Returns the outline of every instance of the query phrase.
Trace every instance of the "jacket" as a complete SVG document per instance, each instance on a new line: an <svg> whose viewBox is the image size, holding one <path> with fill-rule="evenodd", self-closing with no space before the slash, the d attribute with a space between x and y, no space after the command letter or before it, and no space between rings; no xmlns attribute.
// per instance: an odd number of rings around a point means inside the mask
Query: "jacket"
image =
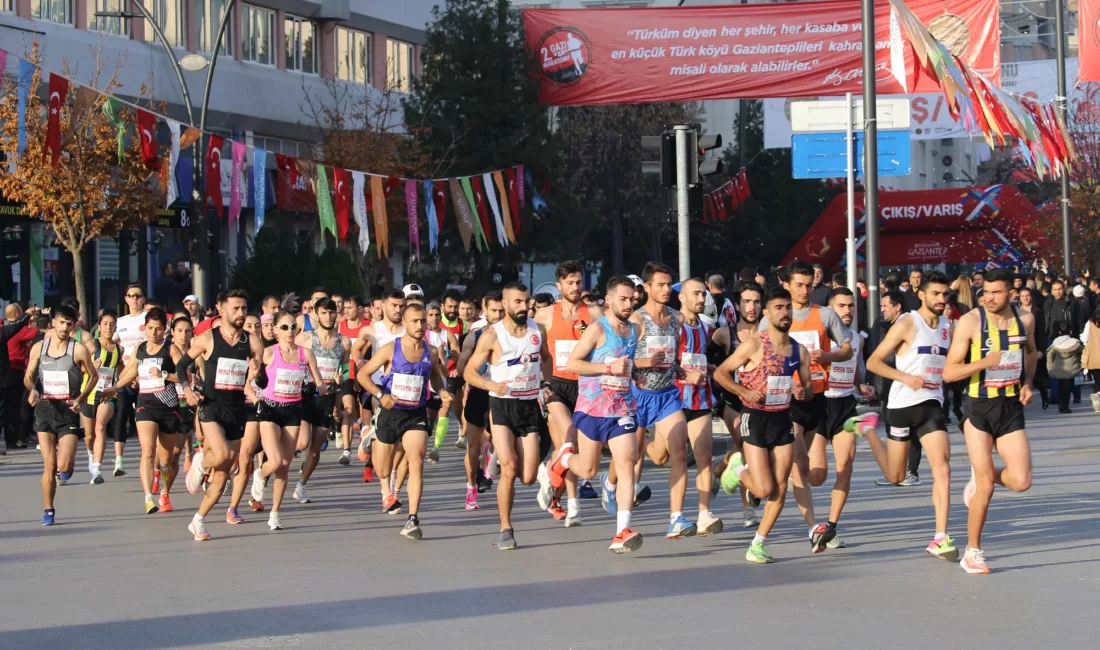
<svg viewBox="0 0 1100 650"><path fill-rule="evenodd" d="M1058 330L1057 324L1063 322L1069 325L1070 331L1075 335L1079 335L1081 331L1081 323L1078 319L1077 311L1074 307L1071 298L1064 297L1060 299L1055 299L1051 298L1046 308L1046 326L1045 330L1048 335L1051 335Z"/></svg>
<svg viewBox="0 0 1100 650"><path fill-rule="evenodd" d="M864 364L883 340L892 323L879 316L869 332L863 349ZM866 383L874 387L880 396L884 403L888 394L891 381L867 371L866 376ZM896 367L896 352L892 352L885 357L884 362L891 367Z"/></svg>
<svg viewBox="0 0 1100 650"><path fill-rule="evenodd" d="M1083 346L1078 339L1068 336L1060 336L1053 341L1046 354L1046 363L1048 371L1053 378L1066 380L1072 379L1081 372L1081 358Z"/></svg>

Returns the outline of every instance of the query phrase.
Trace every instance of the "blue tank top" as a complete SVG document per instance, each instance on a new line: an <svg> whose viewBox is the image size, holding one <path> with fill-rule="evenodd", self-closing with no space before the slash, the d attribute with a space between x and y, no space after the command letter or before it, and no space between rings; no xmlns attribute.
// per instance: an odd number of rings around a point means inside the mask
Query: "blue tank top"
<svg viewBox="0 0 1100 650"><path fill-rule="evenodd" d="M621 377L608 375L582 376L578 378L578 397L575 410L597 417L620 417L635 414L635 407L631 391L631 381L630 372L632 364L628 361L627 375ZM603 329L605 337L604 343L589 353L587 360L593 363L605 363L610 359L625 357L633 359L638 342L632 326L630 337L620 337L614 331L605 316L596 321Z"/></svg>
<svg viewBox="0 0 1100 650"><path fill-rule="evenodd" d="M432 366L428 344L422 343L422 356L420 360L411 362L405 358L402 348L402 337L398 337L394 342L394 350L389 371L384 375L381 387L384 393L392 395L395 401L394 408L405 410L414 410L424 407L428 398L427 388Z"/></svg>
<svg viewBox="0 0 1100 650"><path fill-rule="evenodd" d="M314 329L312 325L310 316L307 314L303 314L303 332L310 332Z"/></svg>

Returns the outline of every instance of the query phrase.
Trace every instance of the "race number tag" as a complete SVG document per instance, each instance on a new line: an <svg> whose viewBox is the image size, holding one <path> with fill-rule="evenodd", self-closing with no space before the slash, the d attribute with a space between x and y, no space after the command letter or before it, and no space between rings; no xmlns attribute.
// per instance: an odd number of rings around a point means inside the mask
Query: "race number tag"
<svg viewBox="0 0 1100 650"><path fill-rule="evenodd" d="M391 394L397 406L418 407L422 398L424 386L424 377L418 375L414 375L394 372L392 376L391 390Z"/></svg>
<svg viewBox="0 0 1100 650"><path fill-rule="evenodd" d="M850 390L854 388L856 365L856 359L854 358L847 362L831 364L829 375L829 389L839 391Z"/></svg>
<svg viewBox="0 0 1100 650"><path fill-rule="evenodd" d="M275 383L273 389L273 396L277 399L293 401L301 399L303 381L306 373L300 368L276 368Z"/></svg>
<svg viewBox="0 0 1100 650"><path fill-rule="evenodd" d="M780 411L785 409L790 406L793 384L793 378L790 376L769 376L767 379L767 390L764 402L764 411Z"/></svg>
<svg viewBox="0 0 1100 650"><path fill-rule="evenodd" d="M316 356L318 370L323 380L327 382L330 381L336 377L340 366L340 358L329 357L325 356Z"/></svg>
<svg viewBox="0 0 1100 650"><path fill-rule="evenodd" d="M630 376L632 369L632 361L626 360L626 376L602 375L600 378L600 387L607 392L612 393L626 393L630 392Z"/></svg>
<svg viewBox="0 0 1100 650"><path fill-rule="evenodd" d="M656 367L667 368L672 366L674 361L674 357L677 341L675 336L649 336L646 340L646 346L645 350L647 358L653 358L658 352L663 352L666 360L661 365Z"/></svg>
<svg viewBox="0 0 1100 650"><path fill-rule="evenodd" d="M42 370L43 398L50 400L66 400L71 398L69 382L69 373L65 371L49 370Z"/></svg>
<svg viewBox="0 0 1100 650"><path fill-rule="evenodd" d="M563 340L555 341L555 368L559 370L564 369L569 357L579 341Z"/></svg>
<svg viewBox="0 0 1100 650"><path fill-rule="evenodd" d="M985 388L1000 388L1014 385L1019 382L1022 372L1023 350L1007 350L1002 352L1001 360L998 364L986 370L984 384Z"/></svg>
<svg viewBox="0 0 1100 650"><path fill-rule="evenodd" d="M820 349L820 342L818 332L814 331L801 331L795 332L791 331L789 336L796 340L810 352ZM824 381L826 377L825 369L816 363L811 365L811 380L816 381Z"/></svg>
<svg viewBox="0 0 1100 650"><path fill-rule="evenodd" d="M538 363L526 363L515 367L513 378L508 382L509 388L508 396L521 399L528 399L537 396L539 391L540 367Z"/></svg>
<svg viewBox="0 0 1100 650"><path fill-rule="evenodd" d="M687 371L694 371L706 373L708 368L707 358L705 354L689 353L684 353L681 359L681 367Z"/></svg>
<svg viewBox="0 0 1100 650"><path fill-rule="evenodd" d="M162 359L158 358L147 358L139 361L139 393L144 394L156 393L164 389L165 385L164 377L161 373ZM153 370L157 370L157 374L154 377Z"/></svg>
<svg viewBox="0 0 1100 650"><path fill-rule="evenodd" d="M95 388L95 392L100 392L108 388L113 383L115 368L108 368L101 367L96 368L97 374L97 382Z"/></svg>
<svg viewBox="0 0 1100 650"><path fill-rule="evenodd" d="M946 357L938 354L936 355L922 355L922 369L921 376L923 380L923 388L931 390L937 390L941 389L943 381L943 373Z"/></svg>
<svg viewBox="0 0 1100 650"><path fill-rule="evenodd" d="M246 382L248 371L248 365L247 361L238 359L220 358L218 362L215 374L215 389L220 390L243 391Z"/></svg>

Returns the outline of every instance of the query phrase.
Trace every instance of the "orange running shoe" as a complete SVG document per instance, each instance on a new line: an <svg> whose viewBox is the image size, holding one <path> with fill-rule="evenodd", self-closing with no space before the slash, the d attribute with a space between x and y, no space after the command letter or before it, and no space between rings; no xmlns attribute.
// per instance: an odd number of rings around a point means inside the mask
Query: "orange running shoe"
<svg viewBox="0 0 1100 650"><path fill-rule="evenodd" d="M374 479L374 475L373 471L371 467L368 466L364 468L363 478L362 481L366 483L372 482Z"/></svg>
<svg viewBox="0 0 1100 650"><path fill-rule="evenodd" d="M554 499L551 503L547 511L552 515L555 520L560 520L566 518L566 512L561 508L560 503L558 499Z"/></svg>
<svg viewBox="0 0 1100 650"><path fill-rule="evenodd" d="M154 469L152 485L152 493L156 494L160 492L161 473L159 469Z"/></svg>
<svg viewBox="0 0 1100 650"><path fill-rule="evenodd" d="M609 549L617 554L621 554L634 551L638 549L642 546L642 538L641 534L628 528L625 528L615 536Z"/></svg>
<svg viewBox="0 0 1100 650"><path fill-rule="evenodd" d="M170 512L174 510L167 493L163 493L160 495L158 507L160 512Z"/></svg>
<svg viewBox="0 0 1100 650"><path fill-rule="evenodd" d="M259 512L264 510L264 504L260 501L253 499L255 498L249 497L249 503L250 507L253 512Z"/></svg>
<svg viewBox="0 0 1100 650"><path fill-rule="evenodd" d="M226 522L229 524L241 524L244 520L239 515L236 508L228 508L226 515Z"/></svg>

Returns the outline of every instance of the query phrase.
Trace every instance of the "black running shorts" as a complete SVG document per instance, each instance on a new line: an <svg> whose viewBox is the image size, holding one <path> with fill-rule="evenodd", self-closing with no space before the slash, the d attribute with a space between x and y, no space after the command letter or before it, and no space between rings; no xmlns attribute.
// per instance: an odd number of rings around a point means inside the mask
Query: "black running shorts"
<svg viewBox="0 0 1100 650"><path fill-rule="evenodd" d="M805 433L819 432L824 423L826 412L826 397L822 394L814 394L810 400L792 400L790 406L790 415L792 422L803 427Z"/></svg>
<svg viewBox="0 0 1100 650"><path fill-rule="evenodd" d="M946 432L947 428L940 401L934 400L927 400L916 405L900 408L888 408L888 435L889 439L905 442L921 438L929 433L940 431Z"/></svg>
<svg viewBox="0 0 1100 650"><path fill-rule="evenodd" d="M262 399L258 405L257 413L259 422L268 422L283 428L300 426L302 421L302 406L301 401L286 403L274 402Z"/></svg>
<svg viewBox="0 0 1100 650"><path fill-rule="evenodd" d="M741 415L741 435L743 443L770 450L782 446L793 444L792 419L790 410L774 411L764 411L746 408Z"/></svg>
<svg viewBox="0 0 1100 650"><path fill-rule="evenodd" d="M470 386L464 404L463 414L467 423L482 429L486 429L488 422L489 396L487 391Z"/></svg>
<svg viewBox="0 0 1100 650"><path fill-rule="evenodd" d="M160 404L148 404L136 406L135 423L150 422L157 424L161 434L177 434L180 430L180 415L178 409L174 409Z"/></svg>
<svg viewBox="0 0 1100 650"><path fill-rule="evenodd" d="M826 398L826 410L823 428L818 432L830 441L837 434L843 431L845 423L848 419L857 415L857 400L853 394L845 397L831 398Z"/></svg>
<svg viewBox="0 0 1100 650"><path fill-rule="evenodd" d="M549 382L552 394L547 403L562 403L569 409L570 413L574 413L578 396L578 382L575 380L569 380L556 377L552 377Z"/></svg>
<svg viewBox="0 0 1100 650"><path fill-rule="evenodd" d="M81 434L79 414L73 411L67 402L42 399L34 409L34 423L36 432L50 433L60 437L66 435L77 435Z"/></svg>
<svg viewBox="0 0 1100 650"><path fill-rule="evenodd" d="M531 434L547 435L546 421L542 412L541 407L536 399L523 400L519 399L499 398L490 396L488 402L492 426L509 428L515 437L522 437Z"/></svg>
<svg viewBox="0 0 1100 650"><path fill-rule="evenodd" d="M995 439L1016 431L1025 430L1024 408L1017 397L972 398L967 396L963 402L964 420L969 420L972 426L978 430L989 434Z"/></svg>
<svg viewBox="0 0 1100 650"><path fill-rule="evenodd" d="M422 407L417 409L407 410L395 408L391 409L381 409L377 418L376 435L380 443L391 445L397 444L402 438L404 434L410 431L421 431L428 433L428 417L426 407Z"/></svg>
<svg viewBox="0 0 1100 650"><path fill-rule="evenodd" d="M243 438L245 426L247 422L249 410L255 411L255 407L243 404L233 406L215 403L202 403L199 408L199 422L215 424L222 427L226 441L238 441ZM207 432L206 427L203 434Z"/></svg>

